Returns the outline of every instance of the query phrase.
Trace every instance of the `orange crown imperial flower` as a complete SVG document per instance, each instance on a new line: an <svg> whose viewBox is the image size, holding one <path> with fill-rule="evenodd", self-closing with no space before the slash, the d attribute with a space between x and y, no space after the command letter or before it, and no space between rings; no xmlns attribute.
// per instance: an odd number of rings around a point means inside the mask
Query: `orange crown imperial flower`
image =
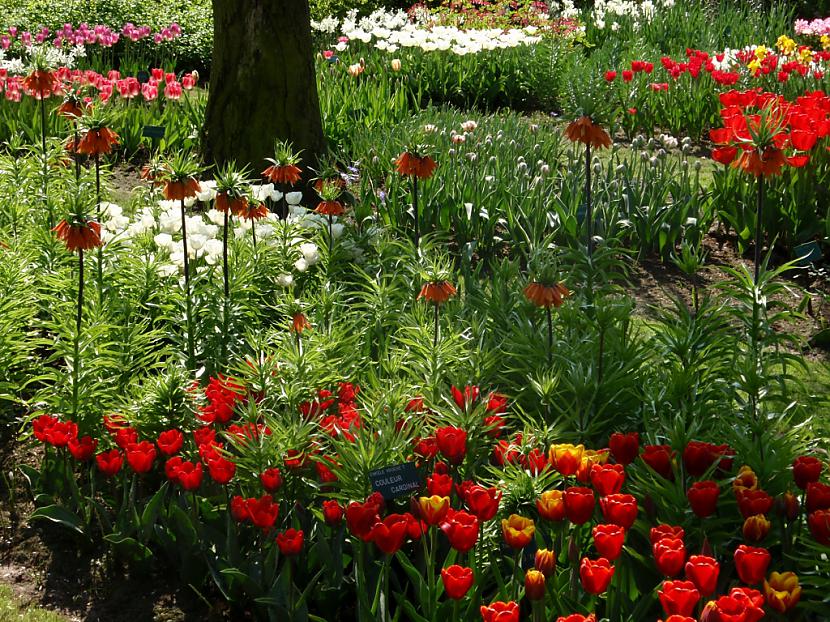
<svg viewBox="0 0 830 622"><path fill-rule="evenodd" d="M569 124L565 131L566 137L573 142L579 142L597 148L606 148L611 146L612 142L610 136L601 126L597 124L588 116L582 116Z"/></svg>
<svg viewBox="0 0 830 622"><path fill-rule="evenodd" d="M339 216L346 212L342 203L337 200L324 200L319 202L314 211L320 214L330 216Z"/></svg>
<svg viewBox="0 0 830 622"><path fill-rule="evenodd" d="M56 94L61 92L61 84L55 73L44 69L36 69L29 74L26 78L24 78L22 84L25 91L33 96L38 100L50 97L53 93Z"/></svg>
<svg viewBox="0 0 830 622"><path fill-rule="evenodd" d="M262 174L270 181L274 183L280 183L293 185L300 181L301 177L301 169L294 164L285 164L283 165L275 163L265 169Z"/></svg>
<svg viewBox="0 0 830 622"><path fill-rule="evenodd" d="M538 281L532 281L524 288L524 294L526 298L536 306L548 308L552 306L559 308L563 303L565 298L569 297L571 293L563 283L557 283L549 285Z"/></svg>
<svg viewBox="0 0 830 622"><path fill-rule="evenodd" d="M399 157L396 161L396 168L399 174L409 176L413 176L420 179L427 179L432 176L438 164L429 156L423 156L405 151Z"/></svg>
<svg viewBox="0 0 830 622"><path fill-rule="evenodd" d="M59 222L53 229L58 239L64 242L67 249L72 252L79 250L88 250L101 246L102 242L100 235L101 227L99 223L94 221L76 222L69 223L64 219Z"/></svg>
<svg viewBox="0 0 830 622"><path fill-rule="evenodd" d="M444 281L428 282L423 285L417 298L420 299L422 298L430 302L437 304L441 304L447 301L457 293L455 286L448 281Z"/></svg>
<svg viewBox="0 0 830 622"><path fill-rule="evenodd" d="M305 329L311 329L312 327L305 315L302 312L298 311L293 314L292 319L292 324L291 331L298 335L302 333Z"/></svg>
<svg viewBox="0 0 830 622"><path fill-rule="evenodd" d="M164 187L164 195L167 200L181 200L195 196L200 190L200 183L193 177L188 177L184 179L166 180Z"/></svg>
<svg viewBox="0 0 830 622"><path fill-rule="evenodd" d="M265 204L257 201L251 201L245 200L238 208L233 210L234 215L247 220L258 220L264 218L268 215L269 211Z"/></svg>
<svg viewBox="0 0 830 622"><path fill-rule="evenodd" d="M119 137L115 132L105 127L98 128L89 128L78 143L77 148L78 153L90 155L102 155L111 153L114 146L118 145Z"/></svg>

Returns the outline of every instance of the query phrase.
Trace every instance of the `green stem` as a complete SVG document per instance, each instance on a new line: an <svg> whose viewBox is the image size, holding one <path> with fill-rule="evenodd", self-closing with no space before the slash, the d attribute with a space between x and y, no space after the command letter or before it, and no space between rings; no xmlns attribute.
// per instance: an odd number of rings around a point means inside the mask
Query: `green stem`
<svg viewBox="0 0 830 622"><path fill-rule="evenodd" d="M756 286L758 284L761 260L761 245L763 224L762 220L763 216L764 192L764 176L758 176L757 191L756 220L754 259L754 282Z"/></svg>
<svg viewBox="0 0 830 622"><path fill-rule="evenodd" d="M593 218L592 197L591 193L592 189L591 170L591 148L590 144L586 144L586 152L585 165L586 181L585 185L586 203L587 234L588 236L587 245L589 258L592 258L593 252Z"/></svg>
<svg viewBox="0 0 830 622"><path fill-rule="evenodd" d="M548 336L547 361L549 367L552 363L553 337L552 314L550 306L546 306L546 313Z"/></svg>
<svg viewBox="0 0 830 622"><path fill-rule="evenodd" d="M434 338L433 347L435 351L437 349L439 334L439 305L436 301L434 304Z"/></svg>
<svg viewBox="0 0 830 622"><path fill-rule="evenodd" d="M191 371L195 369L195 351L192 320L192 308L189 263L187 241L186 216L184 197L180 200L181 214L182 238L184 269L185 289L186 316L187 350L188 367Z"/></svg>
<svg viewBox="0 0 830 622"><path fill-rule="evenodd" d="M97 275L98 295L99 305L101 304L103 296L103 253L102 244L97 247ZM101 223L101 201L100 178L100 167L99 156L96 152L95 157L96 189L96 209L97 221Z"/></svg>
<svg viewBox="0 0 830 622"><path fill-rule="evenodd" d="M81 247L79 250L79 274L76 323L76 332L74 338L74 352L72 382L72 392L73 396L72 403L73 421L77 415L79 408L79 372L80 344L84 291L84 252Z"/></svg>
<svg viewBox="0 0 830 622"><path fill-rule="evenodd" d="M412 188L413 206L415 230L415 243L416 249L419 248L420 234L420 222L418 204L418 191L417 176L413 175L412 180Z"/></svg>

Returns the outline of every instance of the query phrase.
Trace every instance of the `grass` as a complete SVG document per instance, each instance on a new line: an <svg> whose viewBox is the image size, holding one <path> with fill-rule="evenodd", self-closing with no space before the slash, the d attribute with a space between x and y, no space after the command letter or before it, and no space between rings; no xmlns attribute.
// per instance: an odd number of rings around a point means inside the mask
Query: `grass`
<svg viewBox="0 0 830 622"><path fill-rule="evenodd" d="M21 607L15 598L11 589L0 584L0 622L68 622L69 619L58 614L40 608L30 607Z"/></svg>

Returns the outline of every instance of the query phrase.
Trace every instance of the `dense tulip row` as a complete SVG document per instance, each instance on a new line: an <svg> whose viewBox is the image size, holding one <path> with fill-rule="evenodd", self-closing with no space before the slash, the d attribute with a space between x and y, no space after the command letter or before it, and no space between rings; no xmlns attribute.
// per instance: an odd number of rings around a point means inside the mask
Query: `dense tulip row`
<svg viewBox="0 0 830 622"><path fill-rule="evenodd" d="M682 526L658 524L647 529L654 569L664 579L656 589L667 620L692 620L696 607L702 621L726 620L757 621L765 616L765 608L784 613L797 605L801 592L796 574L771 568L771 551L756 545L768 538L772 519L789 525L803 517L798 497L789 491L777 500L761 488L757 475L745 465L734 476L735 449L693 440L679 452L667 445L640 445L638 433L612 433L607 448L592 450L568 443L542 447L527 445L520 434L506 439L505 417L509 400L498 393L483 394L477 386L452 387L450 402L458 413L479 413L480 424L467 429L453 425L439 426L413 437L411 459L425 475L425 488L408 499L408 509L376 492L361 500L338 496L340 457L325 450L334 441L357 444L367 437L360 411L359 386L343 381L335 391L322 390L299 406L299 415L318 429L302 446L288 448L252 472L244 456L250 445L273 434L267 424L239 418L264 396L247 389L241 379L213 378L202 393L194 386L197 415L190 433L172 428L148 439L119 415L106 418L104 435L80 435L77 424L43 414L32 422L36 439L82 464L92 462L104 478L115 478L124 468L150 482L159 480L155 473L187 493L210 496L217 486L227 488L227 510L242 530L247 524L275 543L281 555L289 559L304 555L309 530L280 517L297 504L318 504L321 523L336 531L343 521L355 547L371 542L381 556L412 555L411 544L422 541L432 564L440 551L454 551L437 571L447 597L455 602L470 598L475 584L477 600L491 582L481 562L490 557L481 546L495 524L507 551L516 551L513 574L535 611L543 610L557 573L575 573L585 595L600 595L612 590L620 559L630 547L638 547L643 515L638 497L623 490L642 491L649 474L662 480L688 479L687 496L690 509L704 524L715 513L724 518L722 492L724 481L733 490L745 542L731 551L731 563L742 585L729 587L719 580L725 561L716 559L706 538L699 553L693 553ZM548 488L535 499L535 516L508 511L501 490L485 480L461 479L462 466L488 446L491 464L501 469L520 468ZM826 465L814 456L801 456L792 465L793 484L803 492L805 519L816 541L830 547L830 485L821 481ZM519 620L519 599L480 605L482 620ZM418 396L410 400L396 428L403 433L417 419L437 416ZM569 538L568 551L550 551L545 545L563 543L563 535ZM518 557L524 548L532 552L533 564L525 565ZM558 620L590 620L591 615L574 614ZM580 542L581 525L587 525L591 540ZM314 488L296 488L308 478Z"/></svg>

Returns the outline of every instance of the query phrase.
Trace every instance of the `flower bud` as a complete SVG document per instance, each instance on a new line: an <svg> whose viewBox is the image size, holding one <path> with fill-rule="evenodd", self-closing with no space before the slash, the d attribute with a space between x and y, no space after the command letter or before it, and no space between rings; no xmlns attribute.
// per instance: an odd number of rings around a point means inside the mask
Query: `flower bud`
<svg viewBox="0 0 830 622"><path fill-rule="evenodd" d="M530 601L542 600L545 595L545 575L541 572L535 569L531 569L527 571L525 578L525 595Z"/></svg>
<svg viewBox="0 0 830 622"><path fill-rule="evenodd" d="M535 569L542 573L546 578L552 575L555 569L556 561L556 556L554 552L548 549L537 549L535 556Z"/></svg>

